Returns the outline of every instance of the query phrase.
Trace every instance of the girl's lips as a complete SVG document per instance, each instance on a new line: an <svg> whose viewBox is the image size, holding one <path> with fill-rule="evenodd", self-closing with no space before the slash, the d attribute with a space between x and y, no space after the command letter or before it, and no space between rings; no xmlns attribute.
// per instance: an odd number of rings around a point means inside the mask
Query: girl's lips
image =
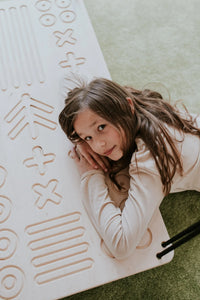
<svg viewBox="0 0 200 300"><path fill-rule="evenodd" d="M112 148L105 152L104 151L104 155L108 156L109 155L110 155L115 147L114 145Z"/></svg>

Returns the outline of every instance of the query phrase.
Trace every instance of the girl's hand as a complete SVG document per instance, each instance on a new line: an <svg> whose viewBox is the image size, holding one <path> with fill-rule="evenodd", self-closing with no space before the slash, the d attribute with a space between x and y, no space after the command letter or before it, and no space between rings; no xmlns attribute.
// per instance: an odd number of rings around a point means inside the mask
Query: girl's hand
<svg viewBox="0 0 200 300"><path fill-rule="evenodd" d="M86 160L94 169L99 169L99 168L103 169L104 172L107 172L109 167L109 163L107 159L105 157L101 156L94 152L91 148L86 142L82 142L76 146L78 153L80 153Z"/></svg>
<svg viewBox="0 0 200 300"><path fill-rule="evenodd" d="M70 157L74 160L76 164L80 175L82 175L86 172L94 169L93 166L90 165L83 155L81 155L77 150L75 146L70 152Z"/></svg>

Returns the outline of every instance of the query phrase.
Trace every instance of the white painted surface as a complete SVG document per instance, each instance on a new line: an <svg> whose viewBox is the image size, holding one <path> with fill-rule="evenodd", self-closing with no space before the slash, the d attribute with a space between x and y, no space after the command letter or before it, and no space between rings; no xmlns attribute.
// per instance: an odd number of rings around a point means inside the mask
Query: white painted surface
<svg viewBox="0 0 200 300"><path fill-rule="evenodd" d="M79 188L81 182L73 161L66 155L70 145L58 124L58 115L64 105L61 84L63 77L70 72L79 72L91 76L110 77L82 0L14 0L0 2L0 139L1 143L0 166L0 299L41 300L51 300L60 298L124 277L167 263L172 259L173 253L167 255L161 260L156 259L156 253L161 250L161 242L169 238L159 210L155 215L143 239L137 249L129 259L118 261L109 256L100 238L91 224L83 208ZM124 194L115 193L112 187L114 194L120 203L125 198Z"/></svg>

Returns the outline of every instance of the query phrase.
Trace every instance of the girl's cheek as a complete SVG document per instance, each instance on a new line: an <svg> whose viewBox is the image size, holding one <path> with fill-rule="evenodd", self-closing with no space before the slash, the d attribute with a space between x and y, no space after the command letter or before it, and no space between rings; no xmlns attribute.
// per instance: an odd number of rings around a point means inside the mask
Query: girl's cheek
<svg viewBox="0 0 200 300"><path fill-rule="evenodd" d="M89 146L91 147L91 148L95 153L99 154L98 151L97 147L93 144Z"/></svg>

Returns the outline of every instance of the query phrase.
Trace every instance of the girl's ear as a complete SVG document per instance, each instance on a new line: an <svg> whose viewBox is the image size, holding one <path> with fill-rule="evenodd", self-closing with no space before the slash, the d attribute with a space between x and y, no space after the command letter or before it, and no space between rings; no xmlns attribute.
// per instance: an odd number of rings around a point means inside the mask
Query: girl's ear
<svg viewBox="0 0 200 300"><path fill-rule="evenodd" d="M133 114L134 114L134 106L131 98L130 97L126 97L126 101L127 100Z"/></svg>

